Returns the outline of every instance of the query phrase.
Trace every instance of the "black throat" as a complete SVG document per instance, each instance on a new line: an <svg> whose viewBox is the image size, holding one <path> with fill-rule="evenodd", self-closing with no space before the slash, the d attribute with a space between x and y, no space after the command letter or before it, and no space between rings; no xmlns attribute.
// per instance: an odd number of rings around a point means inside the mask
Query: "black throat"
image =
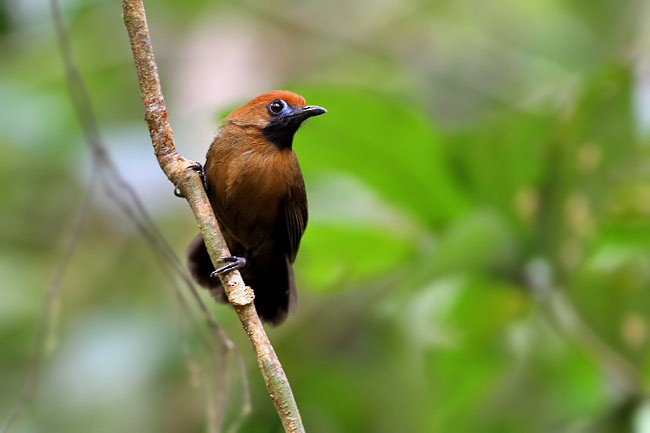
<svg viewBox="0 0 650 433"><path fill-rule="evenodd" d="M267 139L280 149L291 148L294 136L300 126L301 122L291 121L285 121L288 119L277 118L262 130Z"/></svg>

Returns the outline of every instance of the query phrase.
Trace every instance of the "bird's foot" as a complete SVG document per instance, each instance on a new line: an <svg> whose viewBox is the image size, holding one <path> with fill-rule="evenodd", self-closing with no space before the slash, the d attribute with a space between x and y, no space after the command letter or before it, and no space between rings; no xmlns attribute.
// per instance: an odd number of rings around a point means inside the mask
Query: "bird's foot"
<svg viewBox="0 0 650 433"><path fill-rule="evenodd" d="M205 191L207 191L208 187L207 188L206 175L203 166L199 163L198 162L194 162L187 167L187 169L191 169L195 171L199 174L203 186Z"/></svg>
<svg viewBox="0 0 650 433"><path fill-rule="evenodd" d="M195 171L199 174L204 189L207 193L207 184L206 179L205 172L202 165L201 164L197 162L193 162L193 163L187 166L186 169L190 169ZM174 193L177 197L184 198L184 196L181 192L179 188L174 189Z"/></svg>
<svg viewBox="0 0 650 433"><path fill-rule="evenodd" d="M226 263L226 264L218 268L209 275L212 277L216 277L224 274L228 272L242 268L246 263L246 259L242 257L232 256L228 256L224 257L221 257L221 261Z"/></svg>

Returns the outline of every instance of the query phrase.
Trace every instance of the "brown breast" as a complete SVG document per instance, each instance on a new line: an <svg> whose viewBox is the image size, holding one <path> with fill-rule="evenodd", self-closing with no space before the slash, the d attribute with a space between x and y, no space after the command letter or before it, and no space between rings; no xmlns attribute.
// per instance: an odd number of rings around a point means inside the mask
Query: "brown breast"
<svg viewBox="0 0 650 433"><path fill-rule="evenodd" d="M209 150L205 167L210 191L210 198L217 217L226 230L239 242L247 248L253 248L265 243L273 242L275 237L285 229L285 220L282 207L291 188L301 176L296 155L291 149L280 149L265 141L253 130L241 135L222 131Z"/></svg>

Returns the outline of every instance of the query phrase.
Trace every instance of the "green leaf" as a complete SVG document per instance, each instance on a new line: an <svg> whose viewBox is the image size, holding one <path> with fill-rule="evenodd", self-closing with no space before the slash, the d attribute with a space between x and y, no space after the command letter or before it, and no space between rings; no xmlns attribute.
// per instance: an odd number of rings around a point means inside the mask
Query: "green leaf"
<svg viewBox="0 0 650 433"><path fill-rule="evenodd" d="M395 271L414 254L414 245L409 239L376 226L311 224L304 237L296 266L297 278L309 289L322 292L339 290L351 287Z"/></svg>
<svg viewBox="0 0 650 433"><path fill-rule="evenodd" d="M389 201L423 222L427 223L450 220L461 214L467 206L465 199L456 186L442 155L442 139L428 118L415 107L407 105L404 101L358 90L335 88L314 87L299 89L310 104L322 105L328 109L327 114L310 122L301 129L295 141L295 147L305 173L310 174L334 171L350 174L360 179Z"/></svg>

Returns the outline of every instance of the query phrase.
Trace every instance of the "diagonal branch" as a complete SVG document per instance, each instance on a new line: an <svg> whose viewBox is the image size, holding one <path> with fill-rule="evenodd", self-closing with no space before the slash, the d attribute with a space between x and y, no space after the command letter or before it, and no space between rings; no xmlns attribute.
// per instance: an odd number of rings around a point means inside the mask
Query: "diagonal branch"
<svg viewBox="0 0 650 433"><path fill-rule="evenodd" d="M127 28L139 81L145 116L158 162L165 174L187 200L194 214L215 268L219 266L221 257L229 256L230 254L198 175L192 168L194 163L176 152L172 130L167 119L167 114L147 25L144 7L142 0L123 0L122 4L125 24ZM304 432L300 415L291 390L289 383L254 307L254 296L252 290L245 285L238 271L232 271L220 277L229 300L233 306L252 344L269 393L275 405L286 432L297 433Z"/></svg>

